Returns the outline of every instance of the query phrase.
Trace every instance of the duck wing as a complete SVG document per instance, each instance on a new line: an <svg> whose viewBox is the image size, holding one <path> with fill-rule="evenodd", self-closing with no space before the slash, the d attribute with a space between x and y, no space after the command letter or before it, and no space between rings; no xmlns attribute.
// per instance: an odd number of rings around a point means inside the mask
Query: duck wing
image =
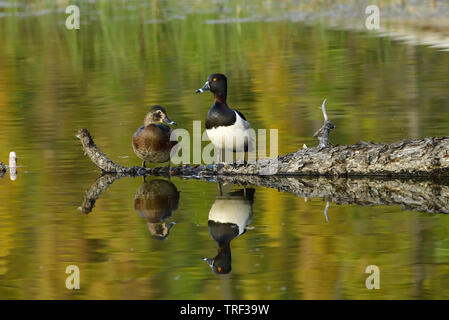
<svg viewBox="0 0 449 320"><path fill-rule="evenodd" d="M156 124L157 127L165 134L166 134L170 135L171 131L171 128L163 124Z"/></svg>
<svg viewBox="0 0 449 320"><path fill-rule="evenodd" d="M250 124L246 119L244 115L239 111L237 110L232 110L235 112L236 116L236 122L235 122L237 126L244 127L242 128L248 129L250 128Z"/></svg>
<svg viewBox="0 0 449 320"><path fill-rule="evenodd" d="M163 124L157 124L157 126L161 131L166 138L164 139L166 140L168 145L171 147L175 146L178 142L179 141L170 140L171 135L173 130L172 129L172 128Z"/></svg>
<svg viewBox="0 0 449 320"><path fill-rule="evenodd" d="M247 120L243 114L244 113L239 112L241 111L235 110L234 110L243 120L247 121Z"/></svg>

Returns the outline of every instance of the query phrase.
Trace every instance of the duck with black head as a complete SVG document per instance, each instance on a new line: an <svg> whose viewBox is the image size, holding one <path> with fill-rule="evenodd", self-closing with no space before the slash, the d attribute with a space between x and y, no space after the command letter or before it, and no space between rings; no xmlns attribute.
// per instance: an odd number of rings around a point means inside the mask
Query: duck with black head
<svg viewBox="0 0 449 320"><path fill-rule="evenodd" d="M145 167L146 162L155 163L163 163L168 161L168 166L170 169L170 155L173 147L177 146L177 141L169 140L172 133L172 128L164 124L177 125L174 121L170 120L165 109L158 105L153 105L146 115L144 121L144 125L139 128L133 135L132 140L133 149L136 155L143 161L141 166Z"/></svg>
<svg viewBox="0 0 449 320"><path fill-rule="evenodd" d="M222 162L222 150L228 150L234 152L246 152L254 150L254 136L250 124L245 117L240 111L229 108L226 101L227 97L227 79L225 75L217 73L209 76L203 87L194 92L201 93L207 91L211 91L214 95L214 102L209 111L206 117L206 132L213 145L220 150L217 161Z"/></svg>
<svg viewBox="0 0 449 320"><path fill-rule="evenodd" d="M219 274L226 274L231 272L231 251L230 242L235 238L245 233L248 225L251 221L253 217L253 206L255 190L251 188L230 192L225 195L220 194L216 199L209 212L208 221L209 231L211 236L216 242L218 246L218 254L213 258L203 258L211 268L214 273Z"/></svg>

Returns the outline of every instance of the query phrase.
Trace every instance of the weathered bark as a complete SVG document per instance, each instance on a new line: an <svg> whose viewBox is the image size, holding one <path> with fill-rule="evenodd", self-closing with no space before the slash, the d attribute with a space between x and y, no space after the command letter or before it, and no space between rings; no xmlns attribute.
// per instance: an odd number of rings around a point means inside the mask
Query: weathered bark
<svg viewBox="0 0 449 320"><path fill-rule="evenodd" d="M439 138L428 138L417 140L403 140L393 143L365 143L343 146L337 146L322 148L307 148L273 159L262 159L247 165L230 164L222 165L196 166L184 165L172 168L170 175L189 176L258 175L270 172L278 176L308 176L367 177L414 178L418 177L433 178L442 178L449 177L449 136ZM81 140L85 153L103 172L133 175L168 173L168 168L162 167L149 169L137 167L124 167L116 164L101 153L94 143L87 129L81 129L77 136Z"/></svg>
<svg viewBox="0 0 449 320"><path fill-rule="evenodd" d="M97 147L93 141L92 137L87 129L81 129L76 136L82 143L85 155L87 155L97 167L106 173L113 173L133 175L142 174L150 174L150 172L144 168L134 167L124 167L116 164L111 160L104 155Z"/></svg>

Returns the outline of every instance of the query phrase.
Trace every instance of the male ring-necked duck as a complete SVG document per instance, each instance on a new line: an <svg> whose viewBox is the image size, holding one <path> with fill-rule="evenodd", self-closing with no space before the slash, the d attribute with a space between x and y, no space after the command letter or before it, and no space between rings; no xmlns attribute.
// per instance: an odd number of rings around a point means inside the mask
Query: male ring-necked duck
<svg viewBox="0 0 449 320"><path fill-rule="evenodd" d="M227 150L235 152L242 152L253 151L254 147L254 143L250 125L243 114L237 110L230 109L226 102L227 94L227 79L225 75L221 74L211 74L202 88L195 91L197 93L201 93L205 91L211 91L214 95L214 102L207 115L206 120L206 131L209 138L214 146L222 150ZM221 151L219 156L221 159Z"/></svg>
<svg viewBox="0 0 449 320"><path fill-rule="evenodd" d="M208 220L209 231L212 238L217 242L218 248L218 254L213 258L203 258L212 269L214 273L221 274L228 274L231 270L231 252L230 241L246 232L247 228L253 217L253 206L255 190L249 187L248 189L231 192L217 197L210 210Z"/></svg>
<svg viewBox="0 0 449 320"><path fill-rule="evenodd" d="M170 151L177 143L177 141L171 141L170 137L172 130L169 126L163 124L164 122L173 125L177 124L168 118L167 114L164 108L158 105L153 105L146 115L144 121L144 125L139 128L133 135L132 140L133 149L137 156L143 160L142 166L145 167L145 162L156 163L168 162L170 167Z"/></svg>

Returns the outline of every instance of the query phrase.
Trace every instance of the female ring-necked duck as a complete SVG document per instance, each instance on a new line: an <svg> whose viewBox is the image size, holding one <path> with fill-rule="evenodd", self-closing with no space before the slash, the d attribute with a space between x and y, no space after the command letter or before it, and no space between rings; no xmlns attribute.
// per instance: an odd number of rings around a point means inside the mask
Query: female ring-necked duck
<svg viewBox="0 0 449 320"><path fill-rule="evenodd" d="M142 166L145 167L145 162L156 163L168 162L170 167L170 154L171 150L177 143L177 141L171 141L170 138L172 130L169 126L163 124L164 122L172 125L176 125L176 123L168 118L167 113L164 108L158 105L153 105L146 115L144 121L144 125L139 128L133 135L132 140L133 149L137 156L143 160Z"/></svg>
<svg viewBox="0 0 449 320"><path fill-rule="evenodd" d="M195 91L197 93L201 93L205 91L211 91L214 95L214 102L207 115L206 120L206 132L213 145L219 149L223 150L227 150L235 152L245 152L254 150L254 142L251 134L252 130L249 123L243 114L237 110L233 110L229 108L226 102L227 94L227 79L225 75L221 74L211 74L202 88ZM219 157L221 162L221 151Z"/></svg>
<svg viewBox="0 0 449 320"><path fill-rule="evenodd" d="M160 179L154 179L146 182L137 189L134 199L134 209L139 212L141 216L147 220L147 227L154 239L163 240L167 238L171 229L175 224L175 222L166 222L178 208L179 199L180 197L179 192L174 184L169 181Z"/></svg>

